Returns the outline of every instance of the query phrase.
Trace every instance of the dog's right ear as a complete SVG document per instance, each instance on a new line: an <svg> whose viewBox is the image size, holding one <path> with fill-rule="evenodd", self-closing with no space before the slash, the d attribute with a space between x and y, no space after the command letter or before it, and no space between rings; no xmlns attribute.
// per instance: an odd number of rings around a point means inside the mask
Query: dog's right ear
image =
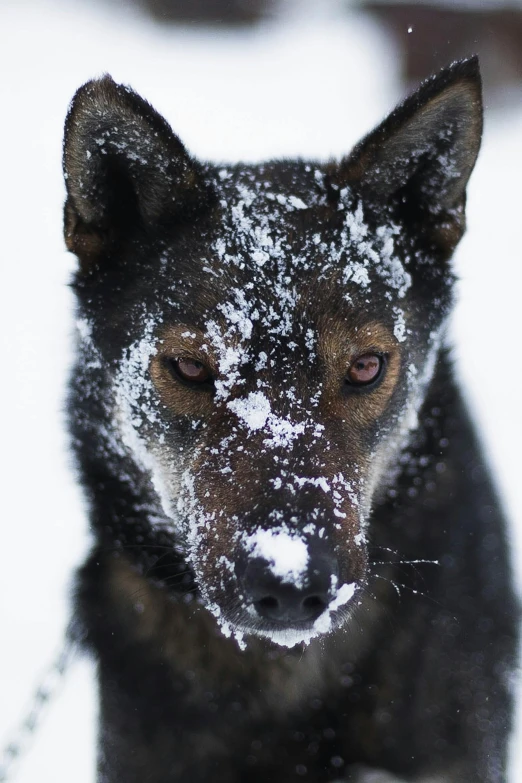
<svg viewBox="0 0 522 783"><path fill-rule="evenodd" d="M356 146L349 157L343 160L331 180L340 187L348 185L369 204L395 206L405 222L415 226L415 231L448 254L453 251L465 228L466 187L479 151L482 133L482 111L481 82L478 58L472 57L453 64L427 80Z"/></svg>
<svg viewBox="0 0 522 783"><path fill-rule="evenodd" d="M67 193L65 208L65 238L68 249L78 256L82 269L87 270L109 252L114 243L127 236L138 226L145 229L188 216L208 199L208 192L199 166L189 155L166 121L144 100L128 87L116 84L109 75L99 80L90 81L79 89L73 99L66 119L63 162Z"/></svg>

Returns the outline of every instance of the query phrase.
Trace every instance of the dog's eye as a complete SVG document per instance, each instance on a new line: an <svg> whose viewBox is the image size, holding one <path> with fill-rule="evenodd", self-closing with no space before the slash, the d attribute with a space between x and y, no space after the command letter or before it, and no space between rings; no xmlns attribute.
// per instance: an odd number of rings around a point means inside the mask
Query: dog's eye
<svg viewBox="0 0 522 783"><path fill-rule="evenodd" d="M369 353L357 357L351 364L346 377L346 381L349 385L358 387L367 386L377 381L381 374L384 365L384 361L383 357L376 354Z"/></svg>
<svg viewBox="0 0 522 783"><path fill-rule="evenodd" d="M168 361L173 373L183 380L192 383L199 384L208 383L211 379L211 374L209 369L202 363L196 360L187 358L173 358Z"/></svg>

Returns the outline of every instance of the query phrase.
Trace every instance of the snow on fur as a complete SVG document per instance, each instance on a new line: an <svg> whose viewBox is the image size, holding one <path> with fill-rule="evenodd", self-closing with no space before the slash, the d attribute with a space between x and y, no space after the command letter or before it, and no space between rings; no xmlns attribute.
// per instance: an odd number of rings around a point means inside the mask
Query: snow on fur
<svg viewBox="0 0 522 783"><path fill-rule="evenodd" d="M245 544L246 551L253 557L263 558L268 564L270 571L283 582L293 584L298 588L304 588L309 557L307 544L298 534L290 532L282 527L268 530L260 529L246 539Z"/></svg>

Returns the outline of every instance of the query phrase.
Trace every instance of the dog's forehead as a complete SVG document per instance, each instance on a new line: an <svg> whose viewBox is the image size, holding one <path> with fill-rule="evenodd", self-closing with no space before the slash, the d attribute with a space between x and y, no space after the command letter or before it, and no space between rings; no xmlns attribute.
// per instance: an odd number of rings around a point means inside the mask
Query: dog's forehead
<svg viewBox="0 0 522 783"><path fill-rule="evenodd" d="M389 221L371 229L366 221L364 206L347 188L338 192L333 203L324 184L324 173L321 167L296 161L255 167L223 168L212 172L212 182L216 195L216 205L208 229L199 237L193 274L188 276L186 288L192 310L197 295L200 313L221 321L236 321L237 329L250 331L253 319L271 338L284 337L316 320L313 313L333 312L352 321L357 319L357 313L366 309L371 297L382 302L381 311L397 318L398 307L411 283L404 254L395 251L399 229Z"/></svg>
<svg viewBox="0 0 522 783"><path fill-rule="evenodd" d="M311 172L295 165L289 169L288 165L281 170L274 166L270 172L264 167L234 170L220 169L213 184L218 199L213 221L214 233L211 251L214 262L235 285L249 288L260 299L286 300L291 286L301 285L318 272L318 235L314 238L319 221L318 210L324 209L324 195L310 187Z"/></svg>

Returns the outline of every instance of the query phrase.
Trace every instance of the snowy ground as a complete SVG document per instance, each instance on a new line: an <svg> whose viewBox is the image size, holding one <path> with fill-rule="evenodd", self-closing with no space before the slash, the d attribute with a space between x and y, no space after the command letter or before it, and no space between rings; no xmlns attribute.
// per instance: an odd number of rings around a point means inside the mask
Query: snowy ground
<svg viewBox="0 0 522 783"><path fill-rule="evenodd" d="M256 159L277 155L339 156L386 113L400 95L397 54L376 26L354 15L337 19L328 2L295 1L301 12L247 33L160 27L137 15L85 0L2 0L0 11L0 60L2 112L0 151L2 236L0 304L2 446L2 546L0 552L0 625L2 632L0 668L0 747L15 726L40 674L58 647L67 616L68 589L73 567L82 560L88 541L80 496L69 469L61 410L66 371L70 358L71 296L65 285L74 262L64 251L61 230L61 208L64 194L60 168L62 125L68 101L80 83L105 71L132 85L165 114L194 154L221 159ZM453 324L460 367L512 520L515 561L522 564L522 487L519 450L521 436L519 343L521 338L520 175L522 168L522 111L497 110L488 117L484 149L469 193L469 232L458 253L457 264L461 279L461 302ZM76 666L18 774L19 783L34 781L92 783L94 776L95 690L91 666L86 661ZM522 779L517 757L513 781ZM512 105L522 105L518 94Z"/></svg>

